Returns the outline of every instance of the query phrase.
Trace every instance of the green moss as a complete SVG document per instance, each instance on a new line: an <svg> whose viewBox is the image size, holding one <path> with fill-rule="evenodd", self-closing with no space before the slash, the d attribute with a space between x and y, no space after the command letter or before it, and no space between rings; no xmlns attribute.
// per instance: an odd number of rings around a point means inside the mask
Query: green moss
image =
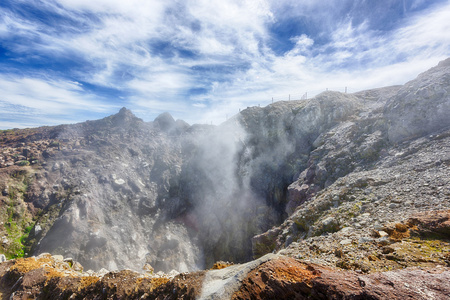
<svg viewBox="0 0 450 300"><path fill-rule="evenodd" d="M341 226L335 217L334 219L327 224L326 225L321 222L323 221L319 221L314 224L314 229L312 233L310 234L313 236L317 236L321 235L325 233L331 233L339 231L341 228ZM334 217L334 213L332 216Z"/></svg>
<svg viewBox="0 0 450 300"><path fill-rule="evenodd" d="M270 253L274 251L276 247L276 244L274 240L273 242L265 243L255 243L252 250L253 250L253 254L255 260L256 259L268 253Z"/></svg>
<svg viewBox="0 0 450 300"><path fill-rule="evenodd" d="M17 165L20 166L26 166L30 165L30 162L26 160L22 160L18 162Z"/></svg>
<svg viewBox="0 0 450 300"><path fill-rule="evenodd" d="M296 225L298 230L300 231L307 232L309 230L309 226L304 218L298 218L300 219L295 219L294 222Z"/></svg>
<svg viewBox="0 0 450 300"><path fill-rule="evenodd" d="M0 219L4 224L4 229L7 233L9 243L1 245L0 249L8 259L19 258L24 256L28 249L27 242L28 236L34 224L32 216L27 209L24 199L32 179L29 171L19 171L12 174L9 184L9 196L5 206L0 207Z"/></svg>
<svg viewBox="0 0 450 300"><path fill-rule="evenodd" d="M359 213L361 209L362 203L363 202L359 201L355 203L349 208L345 207L340 207L337 213L346 219L350 219L355 217L360 214Z"/></svg>
<svg viewBox="0 0 450 300"><path fill-rule="evenodd" d="M422 243L422 248L426 248L429 252L440 253L444 252L443 251L443 246L441 241L437 240L423 240Z"/></svg>
<svg viewBox="0 0 450 300"><path fill-rule="evenodd" d="M57 141L52 141L49 146L50 147L54 147L54 148L58 147L59 148L60 147L60 143Z"/></svg>
<svg viewBox="0 0 450 300"><path fill-rule="evenodd" d="M28 233L22 234L22 228L16 222L12 221L13 222L8 222L5 228L8 233L10 243L9 243L8 247L4 248L5 256L10 259L20 258L24 256L28 249L25 245L26 241L28 237Z"/></svg>

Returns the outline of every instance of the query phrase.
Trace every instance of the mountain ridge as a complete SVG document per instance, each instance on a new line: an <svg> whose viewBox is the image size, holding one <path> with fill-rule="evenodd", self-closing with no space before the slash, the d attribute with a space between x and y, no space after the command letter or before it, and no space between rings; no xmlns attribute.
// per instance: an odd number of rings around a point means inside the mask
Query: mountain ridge
<svg viewBox="0 0 450 300"><path fill-rule="evenodd" d="M29 256L47 252L71 258L87 268L115 270L129 268L139 271L143 266L168 273L173 269L184 272L207 269L219 260L245 263L272 252L328 267L365 273L402 269L406 266L427 267L448 265L449 241L446 235L428 239L407 220L423 212L445 211L450 208L449 174L450 154L450 58L402 86L392 86L348 94L329 91L307 100L277 102L265 107L249 107L219 126L191 125L163 113L152 122L144 122L124 107L118 113L100 120L20 131L1 131L2 158L0 171L3 209L0 214L4 223L0 229L6 241L0 249L11 258L25 251ZM20 239L27 227L27 237ZM421 244L421 251L417 252L416 244Z"/></svg>

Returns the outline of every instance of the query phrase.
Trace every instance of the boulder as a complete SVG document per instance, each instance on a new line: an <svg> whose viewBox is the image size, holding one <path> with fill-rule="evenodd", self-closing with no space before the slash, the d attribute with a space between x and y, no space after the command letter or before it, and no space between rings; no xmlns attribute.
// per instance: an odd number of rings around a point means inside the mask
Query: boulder
<svg viewBox="0 0 450 300"><path fill-rule="evenodd" d="M414 215L408 219L408 224L417 226L419 231L423 235L427 235L431 233L442 235L446 238L450 240L450 210L440 210L438 211L429 211L418 213Z"/></svg>
<svg viewBox="0 0 450 300"><path fill-rule="evenodd" d="M231 299L367 299L431 299L446 299L450 291L450 272L449 268L427 269L416 269L412 268L366 275L361 275L352 271L342 271L309 263L303 263L294 259L285 257L279 257L263 263L249 273Z"/></svg>

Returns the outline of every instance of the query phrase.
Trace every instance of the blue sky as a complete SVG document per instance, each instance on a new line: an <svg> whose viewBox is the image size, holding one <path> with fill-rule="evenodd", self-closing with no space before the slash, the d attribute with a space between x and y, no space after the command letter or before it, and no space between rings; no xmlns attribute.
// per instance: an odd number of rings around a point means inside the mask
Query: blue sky
<svg viewBox="0 0 450 300"><path fill-rule="evenodd" d="M0 129L31 127L72 123L101 118L116 113L124 105L147 122L166 110L175 117L191 123L220 123L248 106L270 104L272 100L297 99L307 92L312 97L328 88L343 91L347 86L349 92L395 84L403 84L450 55L450 1L410 0L295 0L193 0L0 0Z"/></svg>

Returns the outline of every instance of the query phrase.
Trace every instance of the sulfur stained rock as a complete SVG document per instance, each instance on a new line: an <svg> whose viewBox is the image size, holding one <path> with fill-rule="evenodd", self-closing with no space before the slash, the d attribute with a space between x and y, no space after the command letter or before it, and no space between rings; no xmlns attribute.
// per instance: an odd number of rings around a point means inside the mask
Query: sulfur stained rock
<svg viewBox="0 0 450 300"><path fill-rule="evenodd" d="M232 299L409 299L445 299L450 291L450 269L442 267L435 269L422 270L418 269L408 269L363 275L358 274L352 271L344 271L302 262L289 258L282 257L262 264L257 268L249 273L239 290L235 292Z"/></svg>
<svg viewBox="0 0 450 300"><path fill-rule="evenodd" d="M319 276L322 272L309 265L299 262L291 258L282 257L262 264L248 274L247 278L243 281L241 286L238 291L234 293L232 299L295 299L311 293L311 280Z"/></svg>

